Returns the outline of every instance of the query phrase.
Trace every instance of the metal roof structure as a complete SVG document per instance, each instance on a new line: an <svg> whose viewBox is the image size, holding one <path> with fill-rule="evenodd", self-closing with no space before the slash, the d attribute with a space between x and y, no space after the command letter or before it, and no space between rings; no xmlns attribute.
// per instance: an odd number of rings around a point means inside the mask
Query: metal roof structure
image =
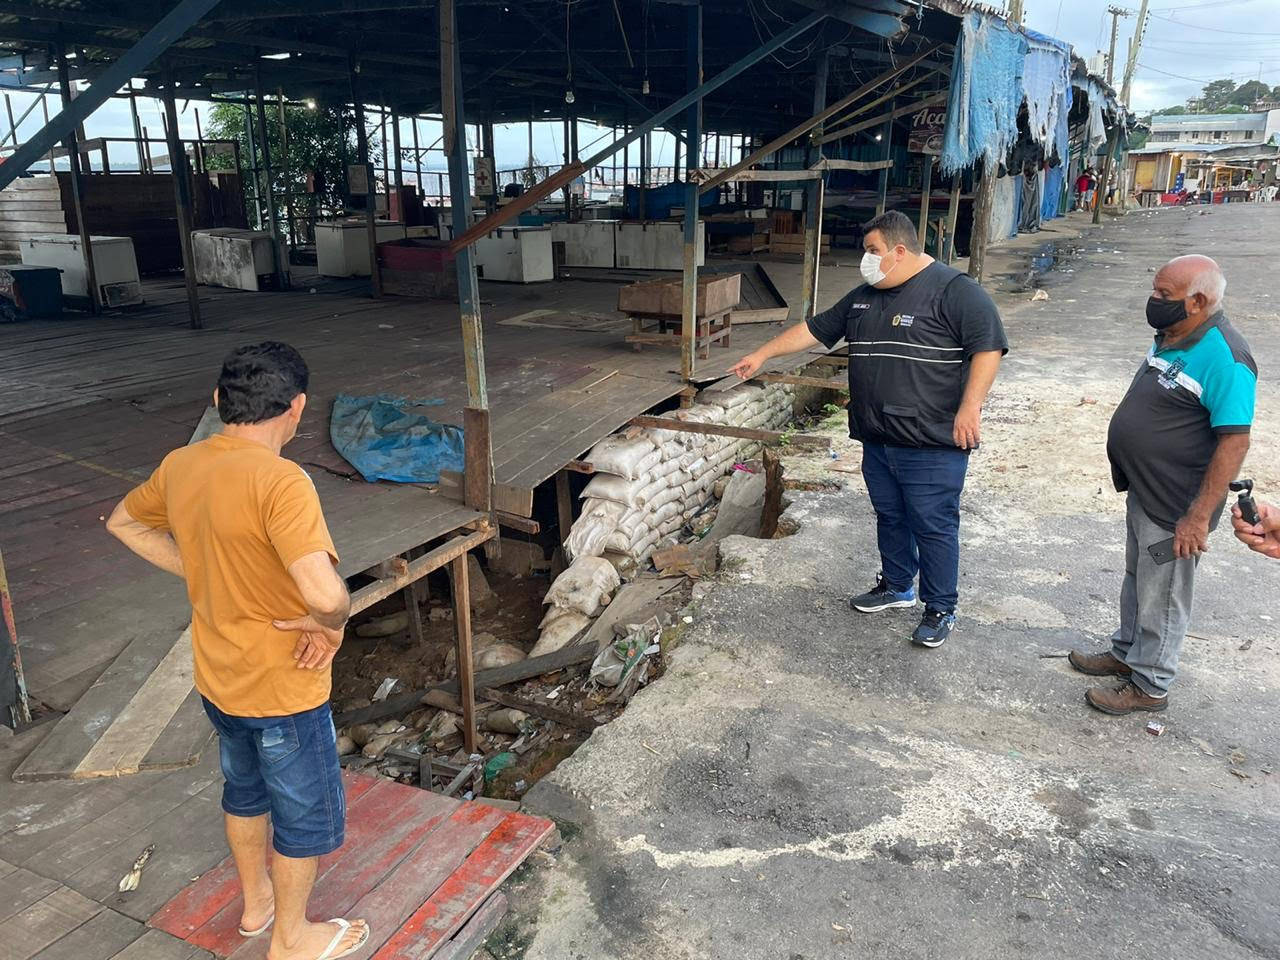
<svg viewBox="0 0 1280 960"><path fill-rule="evenodd" d="M574 116L620 126L636 122L686 92L686 0L458 0L457 9L467 119L498 123ZM139 72L151 94L162 88L161 67L170 67L180 99L207 99L252 88L256 68L264 88L298 100L337 103L351 102L350 69L358 71L361 97L405 115L436 113L441 109L436 0L220 0L155 61ZM818 51L834 47L828 84L853 86L924 42L954 42L955 19L916 0L703 0L703 75L711 76L816 11L829 15L822 24L744 73L731 87L711 94L703 102L705 129L726 133L772 134L811 112L814 66ZM71 79L93 80L177 5L175 0L0 0L0 86L39 86L55 80L56 48L60 42L73 52Z"/></svg>

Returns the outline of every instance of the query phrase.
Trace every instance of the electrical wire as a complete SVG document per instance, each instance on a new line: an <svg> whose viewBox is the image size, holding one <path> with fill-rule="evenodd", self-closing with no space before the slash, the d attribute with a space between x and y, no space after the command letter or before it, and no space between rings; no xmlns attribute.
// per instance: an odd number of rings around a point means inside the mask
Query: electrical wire
<svg viewBox="0 0 1280 960"><path fill-rule="evenodd" d="M1166 22L1192 30L1205 31L1235 36L1256 37L1280 37L1280 33L1262 33L1255 31L1234 31L1186 23L1170 17L1164 17L1153 12L1148 15Z"/></svg>

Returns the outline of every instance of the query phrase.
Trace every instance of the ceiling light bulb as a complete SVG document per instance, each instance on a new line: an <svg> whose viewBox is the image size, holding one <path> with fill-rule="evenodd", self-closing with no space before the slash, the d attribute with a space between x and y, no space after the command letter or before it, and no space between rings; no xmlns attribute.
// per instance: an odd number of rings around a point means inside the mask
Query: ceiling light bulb
<svg viewBox="0 0 1280 960"><path fill-rule="evenodd" d="M878 142L882 140L882 134L878 132L875 136L875 140Z"/></svg>
<svg viewBox="0 0 1280 960"><path fill-rule="evenodd" d="M310 98L305 101L305 105L307 109L311 110L315 110L317 108L317 104L315 100Z"/></svg>
<svg viewBox="0 0 1280 960"><path fill-rule="evenodd" d="M567 104L573 104L576 98L574 92L572 88L567 88L565 94L564 99Z"/></svg>

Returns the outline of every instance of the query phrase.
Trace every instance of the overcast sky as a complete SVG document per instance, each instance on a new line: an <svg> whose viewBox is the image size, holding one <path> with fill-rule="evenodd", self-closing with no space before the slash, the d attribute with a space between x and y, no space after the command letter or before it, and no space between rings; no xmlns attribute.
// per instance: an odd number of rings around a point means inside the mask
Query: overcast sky
<svg viewBox="0 0 1280 960"><path fill-rule="evenodd" d="M1229 76L1237 82L1260 78L1271 86L1280 85L1280 0L1151 0L1148 25L1133 82L1132 106L1141 111L1183 102L1211 80ZM1086 60L1108 47L1111 18L1107 12L1108 0L1024 0L1025 23L1032 29L1065 40ZM132 137L132 124L126 103L113 99L87 122L88 136ZM527 150L524 126L496 131L498 167L509 168L523 164ZM539 125L535 138L535 152L540 163L556 162L562 150L560 124ZM1120 87L1128 40L1134 35L1136 16L1120 19L1115 86ZM163 137L159 102L144 98L139 101L141 121L152 137ZM182 115L179 124L184 136L195 137L195 109L199 109L206 132L208 104L190 104ZM674 151L672 140L663 134L655 146L655 164L671 164ZM38 129L42 115L38 106L19 129L24 140ZM137 157L129 145L116 145L112 150L113 161L124 164ZM439 122L424 122L421 126L424 145L439 137ZM578 138L582 152L602 133L583 126ZM11 93L15 114L21 115L32 98L29 94ZM437 170L445 165L438 152L424 165ZM1136 15L1138 1L1130 7ZM409 142L407 126L403 143Z"/></svg>

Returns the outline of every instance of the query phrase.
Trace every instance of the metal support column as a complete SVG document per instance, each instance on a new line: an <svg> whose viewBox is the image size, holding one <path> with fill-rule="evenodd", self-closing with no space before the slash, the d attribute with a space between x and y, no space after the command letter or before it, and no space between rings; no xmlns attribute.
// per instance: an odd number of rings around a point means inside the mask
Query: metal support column
<svg viewBox="0 0 1280 960"><path fill-rule="evenodd" d="M455 256L468 400L464 413L465 469L464 489L468 507L487 512L492 508L493 470L483 336L477 275L473 247L466 243L455 250ZM470 199L462 75L454 0L439 0L441 79L444 147L449 163L453 226L455 239L466 233L470 222Z"/></svg>
<svg viewBox="0 0 1280 960"><path fill-rule="evenodd" d="M90 232L84 216L83 189L81 174L79 145L74 124L68 127L63 144L68 153L70 182L72 187L73 207L85 262L90 313L97 314L100 309L99 295ZM58 74L64 111L59 116L67 113L72 103L71 89L65 47L59 43L56 53L58 64ZM5 169L15 164L15 159L23 152L21 146L0 168L0 180ZM51 158L51 173L53 168L53 163Z"/></svg>
<svg viewBox="0 0 1280 960"><path fill-rule="evenodd" d="M407 223L403 199L403 168L401 134L401 117L394 109L391 113L391 122L392 130L391 147L394 158L392 171L394 176L394 187L396 195L396 203L400 210L400 220ZM394 219L390 202L390 197L388 197L388 217Z"/></svg>
<svg viewBox="0 0 1280 960"><path fill-rule="evenodd" d="M808 321L815 315L819 277L824 194L824 181L822 177L805 183L804 214L804 243L802 301L802 319ZM813 114L820 117L826 108L828 67L830 59L824 50L817 61L814 85ZM806 151L806 166L811 166L822 159L823 153L822 141L823 121L819 120L811 131Z"/></svg>
<svg viewBox="0 0 1280 960"><path fill-rule="evenodd" d="M487 159L492 170L494 181L491 185L491 191L484 198L485 207L488 214L496 210L499 191L497 181L497 166L495 156L494 133L492 121L485 121L481 127L481 137L482 155Z"/></svg>
<svg viewBox="0 0 1280 960"><path fill-rule="evenodd" d="M285 202L287 227L291 249L298 245L297 217L295 207L295 189L290 167L290 142L287 107L283 89L278 89L278 107L281 143L281 165L285 190L284 200Z"/></svg>
<svg viewBox="0 0 1280 960"><path fill-rule="evenodd" d="M163 75L164 93L163 97L166 120L167 144L174 187L177 222L191 329L202 329L191 232L193 228L191 185L186 153L179 135L173 78L171 69L166 68Z"/></svg>
<svg viewBox="0 0 1280 960"><path fill-rule="evenodd" d="M357 140L358 163L364 168L366 190L365 194L367 237L370 262L371 291L374 298L381 298L383 294L380 269L377 259L375 184L370 156L364 109L358 79L359 67L353 55L349 60L349 74Z"/></svg>
<svg viewBox="0 0 1280 960"><path fill-rule="evenodd" d="M682 375L687 382L693 378L696 364L698 319L697 312L698 273L697 261L699 252L698 237L699 190L692 174L700 164L697 146L701 141L702 109L699 99L689 107L686 117L685 192L683 243L682 320ZM702 9L700 0L686 10L686 82L689 90L696 90L702 83ZM677 157L680 144L677 139Z"/></svg>
<svg viewBox="0 0 1280 960"><path fill-rule="evenodd" d="M263 186L260 194L265 200L270 232L272 240L272 258L275 288L278 292L284 290L288 287L288 276L282 257L282 242L272 180L273 176L266 117L259 68L260 58L255 50L254 67L254 92L258 137L261 153L262 178Z"/></svg>
<svg viewBox="0 0 1280 960"><path fill-rule="evenodd" d="M143 142L144 136L137 108L136 93L130 79L129 84L129 100L138 158L138 168L141 173L149 172Z"/></svg>

